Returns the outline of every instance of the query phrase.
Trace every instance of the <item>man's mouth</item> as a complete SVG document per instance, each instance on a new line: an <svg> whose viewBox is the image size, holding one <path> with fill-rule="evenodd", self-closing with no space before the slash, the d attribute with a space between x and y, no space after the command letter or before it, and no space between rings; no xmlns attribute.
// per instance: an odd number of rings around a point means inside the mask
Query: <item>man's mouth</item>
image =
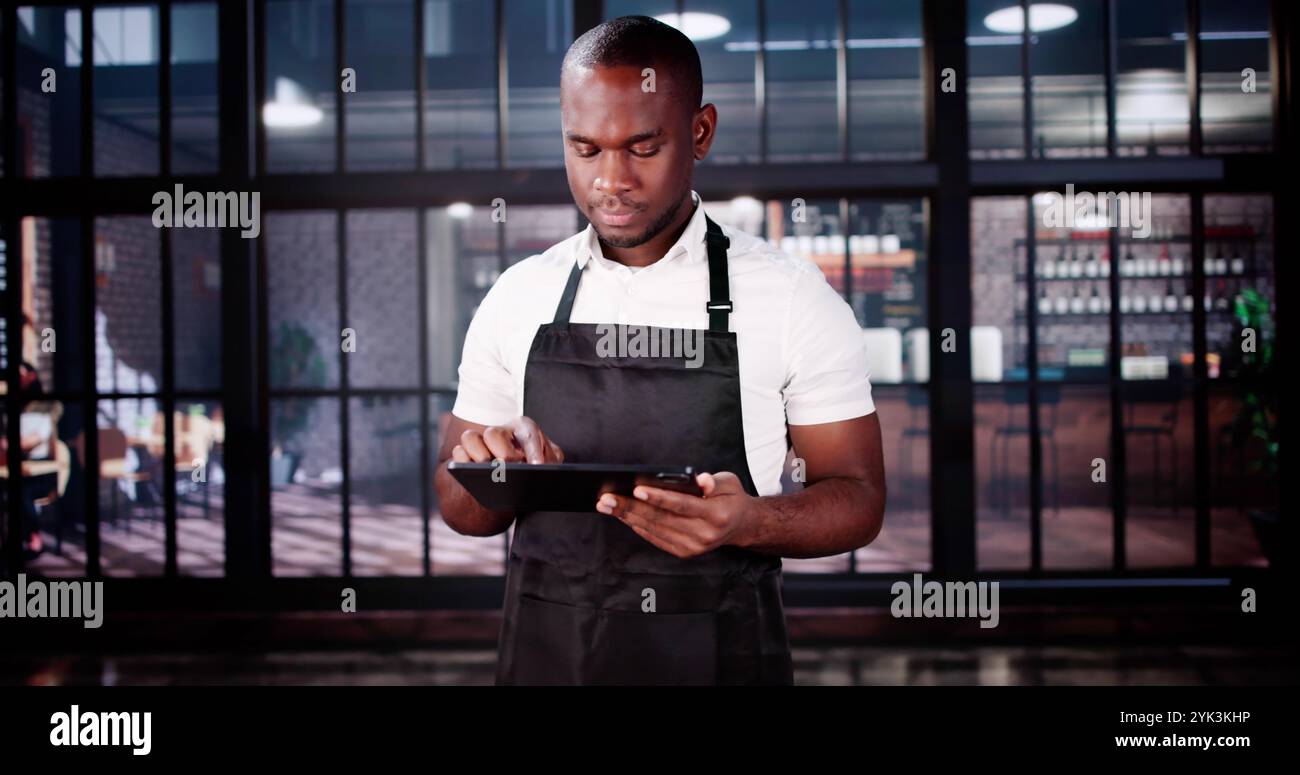
<svg viewBox="0 0 1300 775"><path fill-rule="evenodd" d="M599 221L608 226L615 227L625 226L629 223L638 215L639 211L631 208L621 208L613 209L595 208L594 212Z"/></svg>

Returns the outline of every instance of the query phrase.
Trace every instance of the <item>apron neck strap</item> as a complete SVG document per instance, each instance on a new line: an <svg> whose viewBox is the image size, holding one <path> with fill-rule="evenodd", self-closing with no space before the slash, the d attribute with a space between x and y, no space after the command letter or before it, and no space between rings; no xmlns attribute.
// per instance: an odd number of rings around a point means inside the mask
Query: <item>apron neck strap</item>
<svg viewBox="0 0 1300 775"><path fill-rule="evenodd" d="M719 226L705 214L707 231L705 237L709 267L710 297L706 305L709 317L709 330L719 332L728 332L728 317L732 310L732 303L729 297L729 283L727 253L730 243L729 238L725 236Z"/></svg>
<svg viewBox="0 0 1300 775"><path fill-rule="evenodd" d="M709 331L728 332L728 316L732 310L732 303L729 297L729 283L727 253L730 243L717 224L706 215L706 243L709 267L710 298L706 305L709 318ZM555 313L554 324L565 324L569 322L582 271L581 266L575 261Z"/></svg>

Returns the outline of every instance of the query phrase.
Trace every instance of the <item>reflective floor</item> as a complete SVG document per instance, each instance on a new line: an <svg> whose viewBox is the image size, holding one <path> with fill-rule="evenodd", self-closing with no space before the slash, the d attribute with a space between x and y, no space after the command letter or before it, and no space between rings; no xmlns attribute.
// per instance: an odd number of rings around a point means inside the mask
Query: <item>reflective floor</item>
<svg viewBox="0 0 1300 775"><path fill-rule="evenodd" d="M1185 647L1035 647L987 646L952 648L795 648L796 683L800 685L1286 685L1300 681L1300 669L1290 651L1207 646ZM0 685L390 685L491 685L496 657L494 649L446 650L423 649L384 651L286 651L261 654L71 655L28 657L0 656Z"/></svg>

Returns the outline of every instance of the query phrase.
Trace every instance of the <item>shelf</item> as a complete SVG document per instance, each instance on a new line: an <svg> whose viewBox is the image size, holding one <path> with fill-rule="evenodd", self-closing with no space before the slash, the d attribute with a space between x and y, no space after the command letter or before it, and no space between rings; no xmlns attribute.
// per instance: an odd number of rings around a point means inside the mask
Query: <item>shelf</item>
<svg viewBox="0 0 1300 775"><path fill-rule="evenodd" d="M1104 233L1089 232L1086 236L1067 238L1035 238L1035 245L1068 245L1082 243L1104 244L1109 242L1110 236ZM1169 237L1159 237L1151 236L1144 238L1118 236L1119 244L1149 244L1156 245L1164 243L1183 244L1191 244L1191 235L1176 235ZM1260 238L1255 234L1243 235L1204 236L1204 243L1240 242L1255 242ZM1029 239L1022 237L1015 237L1014 245L1025 245Z"/></svg>
<svg viewBox="0 0 1300 775"><path fill-rule="evenodd" d="M1188 273L1183 274L1127 275L1120 275L1120 281L1135 280L1159 280L1164 279L1175 280L1179 279L1192 280L1192 275ZM1100 276L1058 277L1050 277L1036 276L1035 281L1040 282L1084 282L1109 281L1109 276ZM1256 279L1266 277L1266 273L1256 272L1245 272L1236 274L1205 274L1206 281L1237 278L1242 279ZM1019 283L1028 281L1028 275L1018 274L1014 277Z"/></svg>

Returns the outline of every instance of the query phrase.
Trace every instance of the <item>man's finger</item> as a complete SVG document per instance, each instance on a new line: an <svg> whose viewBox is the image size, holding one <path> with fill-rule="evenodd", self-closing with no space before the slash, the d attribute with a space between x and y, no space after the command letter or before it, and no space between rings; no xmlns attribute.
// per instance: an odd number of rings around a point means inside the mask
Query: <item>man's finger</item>
<svg viewBox="0 0 1300 775"><path fill-rule="evenodd" d="M649 521L644 516L625 510L614 516L655 545L678 556L689 556L698 552L693 548L699 543L687 535L671 528L661 521Z"/></svg>
<svg viewBox="0 0 1300 775"><path fill-rule="evenodd" d="M696 532L703 524L702 520L692 517L684 517L633 499L607 493L602 495L598 505L609 504L609 513L627 522L634 522L659 535L676 540L694 541Z"/></svg>
<svg viewBox="0 0 1300 775"><path fill-rule="evenodd" d="M467 463L472 462L470 457L463 446L459 445L456 445L451 452L452 460L456 462Z"/></svg>
<svg viewBox="0 0 1300 775"><path fill-rule="evenodd" d="M498 458L507 462L518 462L524 459L523 454L514 443L510 430L506 428L494 426L485 430L483 434L484 441L491 451L493 458Z"/></svg>
<svg viewBox="0 0 1300 775"><path fill-rule="evenodd" d="M633 495L639 500L650 505L671 513L686 516L704 518L708 516L708 509L702 498L666 489L644 485L639 485L633 489Z"/></svg>
<svg viewBox="0 0 1300 775"><path fill-rule="evenodd" d="M468 429L461 434L461 445L470 458L472 462L488 462L493 458L493 454L486 444L481 433L473 429Z"/></svg>
<svg viewBox="0 0 1300 775"><path fill-rule="evenodd" d="M512 424L514 438L522 449L527 462L536 464L544 462L545 454L545 445L546 439L534 421L526 417L519 417Z"/></svg>

